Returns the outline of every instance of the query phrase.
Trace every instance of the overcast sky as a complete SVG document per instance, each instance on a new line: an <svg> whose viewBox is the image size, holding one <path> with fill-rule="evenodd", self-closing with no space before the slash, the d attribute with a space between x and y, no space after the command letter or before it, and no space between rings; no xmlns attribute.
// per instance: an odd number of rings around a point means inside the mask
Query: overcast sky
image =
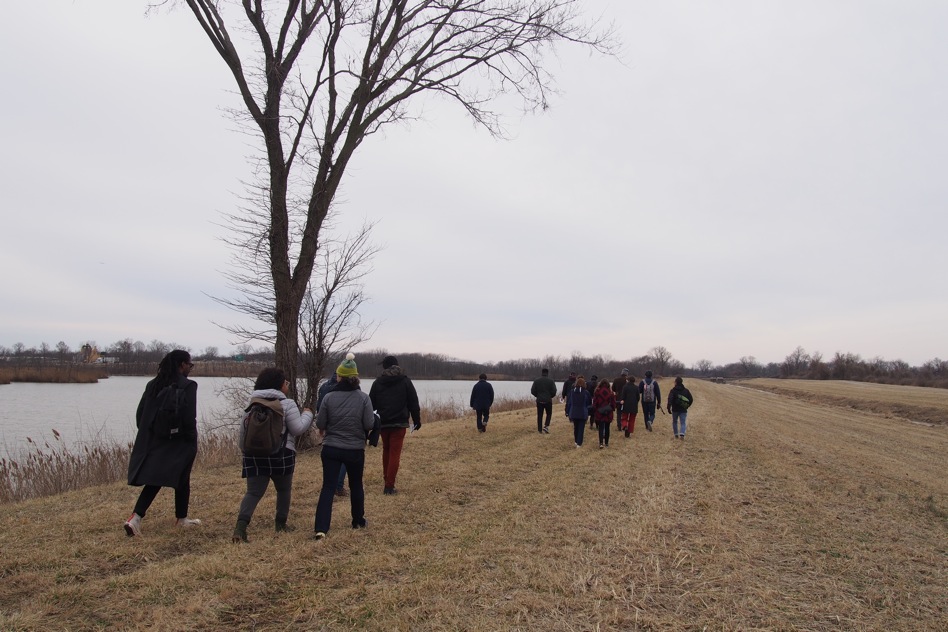
<svg viewBox="0 0 948 632"><path fill-rule="evenodd" d="M948 3L938 1L705 1L585 1L589 17L613 21L623 45L619 60L564 46L547 59L559 91L549 112L524 117L514 108L504 108L509 140L495 140L450 103L425 98L421 121L367 139L348 170L340 200L340 231L378 220L373 239L383 246L365 288L371 301L363 312L381 326L365 348L437 353L480 362L576 353L628 359L661 345L689 367L702 358L721 365L752 355L762 362L781 361L799 345L828 357L839 351L918 364L948 354L948 257L944 244L948 231ZM2 213L0 344L111 343L122 339L175 341L198 352L211 344L229 352L233 340L215 324L241 320L208 297L233 295L222 275L229 258L220 217L238 206L253 138L239 132L221 108L235 103L231 76L186 8L145 16L145 3L126 0L7 2L0 28L0 206Z"/></svg>

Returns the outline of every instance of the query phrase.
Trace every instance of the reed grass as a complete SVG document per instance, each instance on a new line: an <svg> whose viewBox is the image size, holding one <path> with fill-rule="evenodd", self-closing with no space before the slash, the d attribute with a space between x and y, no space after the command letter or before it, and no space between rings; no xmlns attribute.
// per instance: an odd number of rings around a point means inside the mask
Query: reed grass
<svg viewBox="0 0 948 632"><path fill-rule="evenodd" d="M58 430L52 429L52 439L36 441L28 437L25 448L8 453L7 457L0 459L0 504L54 495L91 486L106 484L125 479L132 443L119 444L97 439L74 448L65 445ZM240 465L240 455L235 441L236 425L233 420L223 424L219 419L206 424L199 434L199 445L195 468L208 468ZM461 417L465 412L459 399L428 401L422 411L422 419L427 422L441 421ZM500 398L492 409L501 412L524 407L530 400ZM300 451L319 448L318 434L311 432L308 440L299 440Z"/></svg>
<svg viewBox="0 0 948 632"><path fill-rule="evenodd" d="M70 364L51 366L8 366L0 367L0 384L15 382L62 383L95 383L100 379L105 379L109 376L107 370L103 366Z"/></svg>

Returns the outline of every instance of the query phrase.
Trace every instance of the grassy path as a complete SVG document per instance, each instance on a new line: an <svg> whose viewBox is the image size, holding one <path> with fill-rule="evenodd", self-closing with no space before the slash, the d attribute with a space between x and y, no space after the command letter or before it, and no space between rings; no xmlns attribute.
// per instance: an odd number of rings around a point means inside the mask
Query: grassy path
<svg viewBox="0 0 948 632"><path fill-rule="evenodd" d="M278 536L272 533L273 492L258 507L247 545L233 546L228 539L243 488L238 471L218 470L195 472L191 513L206 520L200 531L174 531L170 491L162 491L145 521L143 539L125 538L120 526L138 491L118 484L0 508L0 629L471 630L937 630L948 620L948 494L946 429L746 388L691 381L697 401L685 443L671 438L670 417L659 415L654 433L639 427L631 439L613 435L610 448L598 451L594 435L581 450L574 449L571 428L558 406L551 435L537 434L534 410L495 414L485 435L475 432L473 419L427 424L406 442L397 497L382 496L379 452L370 448L367 455L367 531L348 530L348 502L337 502L330 537L318 543L309 539L320 476L318 455L303 455L298 466L291 520L300 530Z"/></svg>

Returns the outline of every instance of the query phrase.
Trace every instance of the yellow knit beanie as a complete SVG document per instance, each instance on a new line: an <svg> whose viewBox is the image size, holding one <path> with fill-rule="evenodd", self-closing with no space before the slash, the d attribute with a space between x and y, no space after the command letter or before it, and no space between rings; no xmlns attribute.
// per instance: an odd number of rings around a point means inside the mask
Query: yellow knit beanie
<svg viewBox="0 0 948 632"><path fill-rule="evenodd" d="M354 354L350 352L346 355L346 359L341 362L336 371L336 374L340 377L358 377L358 369L354 359Z"/></svg>

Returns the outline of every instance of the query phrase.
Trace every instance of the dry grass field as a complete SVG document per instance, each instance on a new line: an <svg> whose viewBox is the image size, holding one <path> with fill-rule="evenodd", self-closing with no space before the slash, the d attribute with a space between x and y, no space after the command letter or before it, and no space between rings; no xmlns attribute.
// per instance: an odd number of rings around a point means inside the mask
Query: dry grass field
<svg viewBox="0 0 948 632"><path fill-rule="evenodd" d="M608 449L597 450L594 439L577 451L560 406L550 435L537 434L533 409L496 414L485 435L475 432L473 418L427 424L406 441L397 496L382 496L379 449L367 449L367 530L348 529L348 500L337 501L332 530L324 541L311 540L312 516L320 480L318 455L303 455L297 472L291 521L299 530L278 536L272 532L273 490L258 507L247 544L233 545L229 537L244 484L233 468L202 469L193 476L192 515L206 522L194 531L174 529L171 491L163 490L143 524L144 537L126 539L121 526L138 492L119 483L0 507L0 630L564 630L945 630L948 619L948 438L945 425L920 425L886 411L875 413L793 395L687 380L695 398L686 442L672 439L669 416L659 415L653 434L639 427L631 439L614 436ZM917 398L919 389L888 386L908 404L937 409L946 405L947 391L934 404Z"/></svg>
<svg viewBox="0 0 948 632"><path fill-rule="evenodd" d="M784 380L778 379L752 379L743 381L743 385L833 406L840 406L882 414L887 417L905 419L918 423L948 425L948 389L911 386L903 386L847 381Z"/></svg>

